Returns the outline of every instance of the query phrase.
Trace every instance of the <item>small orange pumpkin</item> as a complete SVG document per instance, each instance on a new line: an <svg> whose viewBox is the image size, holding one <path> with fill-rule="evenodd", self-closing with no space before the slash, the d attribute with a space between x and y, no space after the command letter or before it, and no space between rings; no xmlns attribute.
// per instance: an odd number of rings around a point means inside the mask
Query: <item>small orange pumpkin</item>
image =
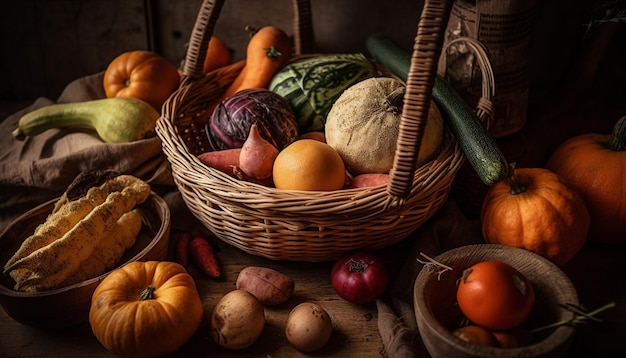
<svg viewBox="0 0 626 358"><path fill-rule="evenodd" d="M178 87L180 80L180 75L177 68L165 58L154 52L141 50L124 52L111 61L104 72L103 84L105 92L107 98L120 97L129 97L141 99L150 104L160 113L163 104Z"/></svg>
<svg viewBox="0 0 626 358"><path fill-rule="evenodd" d="M120 356L137 357L151 357L160 356L176 351L189 340L199 327L203 316L203 305L194 280L181 265L173 262L147 261L149 262L132 262L113 271L99 284L93 294L89 315L89 320L94 335L107 350Z"/></svg>
<svg viewBox="0 0 626 358"><path fill-rule="evenodd" d="M588 206L591 218L591 223L589 231L589 240L599 242L626 242L626 116L619 119L613 129L612 134L584 134L570 138L560 145L551 155L545 167L560 175L583 196Z"/></svg>
<svg viewBox="0 0 626 358"><path fill-rule="evenodd" d="M545 257L560 266L568 262L585 244L590 221L588 210L582 197L558 175L548 170L540 168L523 168L515 169L511 167L508 178L490 187L482 206L481 214L483 237L489 243L502 244L526 249Z"/></svg>

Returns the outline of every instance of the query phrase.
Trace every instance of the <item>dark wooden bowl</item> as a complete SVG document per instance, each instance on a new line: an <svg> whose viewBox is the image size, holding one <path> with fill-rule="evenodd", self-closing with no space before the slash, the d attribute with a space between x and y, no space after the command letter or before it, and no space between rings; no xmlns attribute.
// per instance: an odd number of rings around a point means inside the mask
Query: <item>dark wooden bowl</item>
<svg viewBox="0 0 626 358"><path fill-rule="evenodd" d="M502 261L513 266L530 280L534 288L536 301L529 319L524 323L524 327L531 329L573 317L573 313L559 306L566 303L578 305L579 301L575 288L568 277L554 264L542 257L526 250L500 245L478 244L456 248L439 255L433 259L454 269L439 275L428 266L424 267L417 276L414 286L414 309L419 331L426 348L433 357L562 357L567 356L568 350L574 331L573 327L566 326L544 331L539 337L535 337L532 344L517 348L494 348L466 342L454 336L451 332L463 320L463 316L456 302L456 282L460 277L463 270L481 261L492 259Z"/></svg>
<svg viewBox="0 0 626 358"><path fill-rule="evenodd" d="M0 303L10 317L26 325L44 328L59 328L71 326L88 321L88 315L92 295L96 287L108 274L108 272L97 277L59 289L35 293L18 292L13 289L15 282L7 275L0 275ZM142 216L143 224L140 234L134 246L128 249L120 261L121 265L134 261L162 260L166 258L167 254L170 232L170 211L165 201L155 193L151 193L148 199L138 207ZM33 233L36 227L45 221L58 199L54 199L35 208L25 213L12 222L0 235L0 267L4 267L9 258L14 254L24 240Z"/></svg>

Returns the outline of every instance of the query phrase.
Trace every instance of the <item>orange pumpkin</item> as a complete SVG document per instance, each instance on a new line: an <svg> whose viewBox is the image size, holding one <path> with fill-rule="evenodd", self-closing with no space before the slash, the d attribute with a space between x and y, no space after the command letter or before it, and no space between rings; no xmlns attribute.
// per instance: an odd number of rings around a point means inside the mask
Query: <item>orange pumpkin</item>
<svg viewBox="0 0 626 358"><path fill-rule="evenodd" d="M560 145L551 155L546 165L547 168L559 174L579 192L587 203L591 218L591 223L589 231L589 240L599 242L626 242L626 117L622 117L616 123L611 134L583 134L569 139Z"/></svg>
<svg viewBox="0 0 626 358"><path fill-rule="evenodd" d="M149 357L160 356L176 351L189 340L199 327L203 316L203 305L193 279L181 265L173 262L147 261L149 262L132 262L113 271L99 284L93 294L89 315L89 320L94 335L107 350L120 356L139 357Z"/></svg>
<svg viewBox="0 0 626 358"><path fill-rule="evenodd" d="M481 215L483 236L486 242L523 248L545 257L560 266L568 262L585 244L590 221L588 210L582 197L558 175L548 170L540 168L511 168L509 177L491 187L487 193L482 206Z"/></svg>
<svg viewBox="0 0 626 358"><path fill-rule="evenodd" d="M163 104L178 87L180 80L180 75L176 67L166 59L156 53L150 51L138 50L123 53L111 61L105 70L103 82L105 93L107 98L120 97L129 97L141 99L150 104L160 113Z"/></svg>

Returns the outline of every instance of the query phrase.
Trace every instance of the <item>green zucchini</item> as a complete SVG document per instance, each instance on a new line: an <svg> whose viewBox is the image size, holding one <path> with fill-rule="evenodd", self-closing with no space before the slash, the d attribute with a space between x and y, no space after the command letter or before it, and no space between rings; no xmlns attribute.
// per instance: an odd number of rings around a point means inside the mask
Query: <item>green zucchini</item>
<svg viewBox="0 0 626 358"><path fill-rule="evenodd" d="M39 108L26 114L19 119L18 126L12 133L15 139L23 140L27 137L37 135L54 128L87 128L95 130L99 137L106 143L119 143L130 142L155 136L155 128L156 122L160 115L151 105L139 99L117 97L70 103L58 103Z"/></svg>
<svg viewBox="0 0 626 358"><path fill-rule="evenodd" d="M288 64L274 76L269 86L270 90L284 97L291 103L295 113L300 133L312 131L323 131L327 115L332 105L345 89L358 82L367 78L375 76L377 72L375 66L361 53L353 54L338 54L324 55L308 58Z"/></svg>
<svg viewBox="0 0 626 358"><path fill-rule="evenodd" d="M460 147L468 160L480 178L486 185L491 186L505 179L509 170L509 166L505 157L485 127L464 99L439 76L436 76L432 92L432 97L449 127L457 139ZM410 54L406 52L384 35L380 34L373 34L366 39L366 48L374 58L402 80L406 82L411 59Z"/></svg>

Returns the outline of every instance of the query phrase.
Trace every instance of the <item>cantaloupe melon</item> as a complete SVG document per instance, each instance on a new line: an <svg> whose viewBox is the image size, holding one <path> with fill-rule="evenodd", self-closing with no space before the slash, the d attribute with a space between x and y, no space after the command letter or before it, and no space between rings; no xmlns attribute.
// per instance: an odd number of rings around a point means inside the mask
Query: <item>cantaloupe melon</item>
<svg viewBox="0 0 626 358"><path fill-rule="evenodd" d="M361 81L345 90L333 105L328 114L325 127L326 142L340 154L349 171L354 175L365 173L388 173L393 164L398 136L405 85L397 79L386 77L376 77ZM433 101L430 106L429 114L417 161L418 166L422 165L433 158L440 148L443 136L443 120L437 107Z"/></svg>

